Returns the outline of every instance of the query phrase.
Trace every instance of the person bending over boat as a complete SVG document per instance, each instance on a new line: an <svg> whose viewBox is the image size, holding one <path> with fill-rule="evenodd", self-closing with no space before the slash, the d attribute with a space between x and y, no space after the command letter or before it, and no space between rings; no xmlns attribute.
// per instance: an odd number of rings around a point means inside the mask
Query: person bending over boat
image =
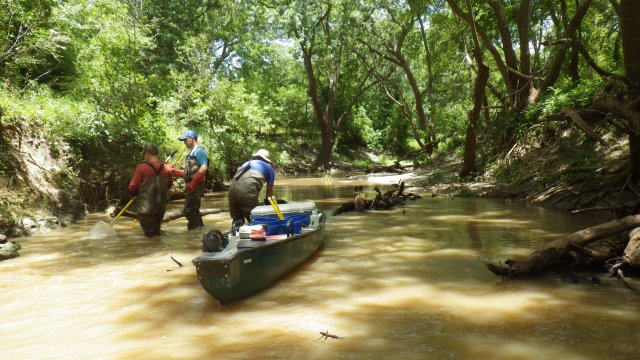
<svg viewBox="0 0 640 360"><path fill-rule="evenodd" d="M174 176L184 177L186 185L185 190L185 202L183 212L188 222L187 228L190 230L199 228L203 226L203 221L200 213L201 199L204 195L205 189L205 180L208 167L208 162L207 153L205 149L199 146L197 142L198 136L194 130L189 130L177 139L184 142L186 147L191 150L186 158L184 170L173 169L172 171Z"/></svg>
<svg viewBox="0 0 640 360"><path fill-rule="evenodd" d="M266 197L273 197L273 189L275 178L275 174L269 151L264 149L261 149L252 155L251 159L240 166L231 181L229 191L229 203L230 215L234 224L250 222L251 210L259 205L258 196L265 183L267 184L266 191Z"/></svg>
<svg viewBox="0 0 640 360"><path fill-rule="evenodd" d="M163 163L158 157L159 153L158 147L152 143L146 143L143 147L144 162L138 164L131 178L128 189L131 196L137 196L136 203L138 218L141 227L147 237L161 236L160 225L166 210L167 194L173 183L171 168Z"/></svg>

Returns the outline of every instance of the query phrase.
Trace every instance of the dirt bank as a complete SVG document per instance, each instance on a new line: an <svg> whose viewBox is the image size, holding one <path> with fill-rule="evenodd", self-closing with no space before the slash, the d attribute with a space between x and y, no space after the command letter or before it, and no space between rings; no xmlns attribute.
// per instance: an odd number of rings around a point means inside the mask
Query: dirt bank
<svg viewBox="0 0 640 360"><path fill-rule="evenodd" d="M0 156L2 165L0 169L0 233L10 237L25 236L61 226L67 226L85 214L85 208L78 193L79 181L69 165L70 159L69 148L59 139L50 138L45 129L21 124L0 123Z"/></svg>

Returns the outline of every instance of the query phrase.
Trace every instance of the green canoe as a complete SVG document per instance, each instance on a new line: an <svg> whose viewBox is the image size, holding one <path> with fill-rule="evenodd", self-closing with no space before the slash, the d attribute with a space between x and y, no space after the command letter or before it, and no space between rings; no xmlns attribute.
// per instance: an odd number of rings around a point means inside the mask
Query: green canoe
<svg viewBox="0 0 640 360"><path fill-rule="evenodd" d="M291 236L283 235L268 236L267 240L255 241L248 239L241 239L237 241L237 250L228 248L223 251L210 253L206 252L192 260L196 268L198 278L204 289L222 305L226 305L255 293L267 287L305 261L323 244L326 217L321 213L318 222L302 228L302 233Z"/></svg>

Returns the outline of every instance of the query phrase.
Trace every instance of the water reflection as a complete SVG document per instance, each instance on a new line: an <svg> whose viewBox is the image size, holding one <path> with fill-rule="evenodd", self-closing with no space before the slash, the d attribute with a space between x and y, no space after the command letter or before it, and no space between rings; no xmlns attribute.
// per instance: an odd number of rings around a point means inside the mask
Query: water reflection
<svg viewBox="0 0 640 360"><path fill-rule="evenodd" d="M126 219L116 224L117 237L97 240L83 239L97 220L110 221L104 215L93 215L70 228L21 240L21 257L0 263L0 305L4 316L0 326L0 336L8 346L0 347L1 359L83 359L94 357L107 359L196 358L229 359L360 359L622 359L640 356L635 345L640 339L638 297L612 280L604 278L601 287L586 282L566 285L557 274L524 281L502 281L487 270L482 261L524 255L553 238L595 224L602 220L521 205L474 199L424 198L389 211L341 214L328 220L326 244L312 259L271 288L230 306L221 307L200 287L190 260L199 252L201 235L211 228L227 228L230 222L227 212L204 217L207 229L188 233L184 219L176 220L162 226L167 234L158 239L148 239ZM327 185L320 179L299 178L280 181L276 193L287 200L314 199L320 208L330 211L354 197L354 185L364 185L368 198L374 196L373 183L335 179ZM226 208L225 193L208 195L202 206L206 208ZM315 340L325 330L344 339ZM182 208L179 202L171 204L171 210ZM171 256L186 266L179 268Z"/></svg>

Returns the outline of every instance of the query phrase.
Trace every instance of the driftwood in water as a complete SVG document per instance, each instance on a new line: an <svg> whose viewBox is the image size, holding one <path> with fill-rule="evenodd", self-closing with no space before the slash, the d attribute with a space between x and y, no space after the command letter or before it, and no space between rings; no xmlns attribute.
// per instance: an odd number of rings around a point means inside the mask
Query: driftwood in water
<svg viewBox="0 0 640 360"><path fill-rule="evenodd" d="M395 184L383 194L377 185L375 188L377 195L373 200L365 199L364 193L360 192L355 196L354 200L341 204L339 208L334 211L332 215L337 215L341 213L353 211L380 210L387 210L405 202L407 199L414 200L421 197L419 195L411 194L413 193L404 194L405 185L403 180L399 184ZM362 187L357 187L356 190L362 190Z"/></svg>
<svg viewBox="0 0 640 360"><path fill-rule="evenodd" d="M168 222L185 216L186 215L179 210L164 214L162 222ZM223 209L200 209L200 215L203 216L228 211ZM120 216L130 218L137 219L138 217L137 213L127 210ZM121 209L112 208L108 210L108 214L112 217L114 217L118 214Z"/></svg>
<svg viewBox="0 0 640 360"><path fill-rule="evenodd" d="M620 279L624 281L623 273L635 277L640 277L640 227L638 227L629 232L629 241L624 249L623 256L617 259L617 262L612 265L610 271L613 275L617 275Z"/></svg>
<svg viewBox="0 0 640 360"><path fill-rule="evenodd" d="M640 215L633 215L617 220L612 221L583 230L574 233L551 242L541 249L535 251L523 260L512 260L510 259L505 262L507 266L490 262L486 262L486 266L495 274L499 276L525 276L534 275L549 269L563 262L568 257L571 252L590 244L596 241L634 228L640 226Z"/></svg>
<svg viewBox="0 0 640 360"><path fill-rule="evenodd" d="M321 335L322 336L313 341L317 341L324 338L325 341L330 338L337 339L342 339L342 337L332 334L329 333L328 330L323 332L321 331L320 333Z"/></svg>

